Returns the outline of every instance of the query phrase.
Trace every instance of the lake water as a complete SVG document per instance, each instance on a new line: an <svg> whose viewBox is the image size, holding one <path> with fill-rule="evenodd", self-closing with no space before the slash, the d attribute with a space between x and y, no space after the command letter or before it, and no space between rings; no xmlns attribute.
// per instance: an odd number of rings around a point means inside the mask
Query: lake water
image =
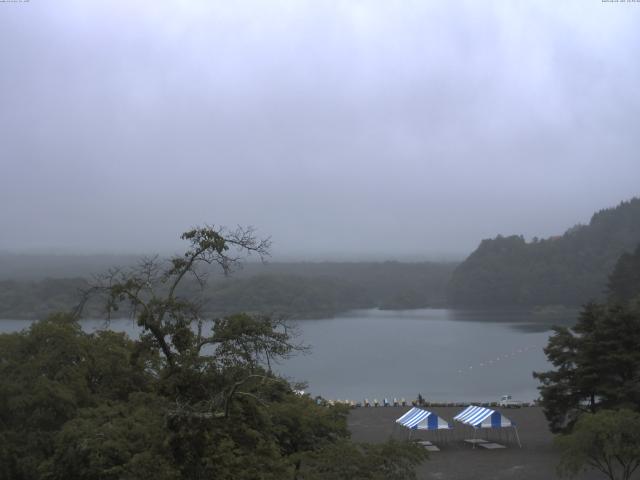
<svg viewBox="0 0 640 480"><path fill-rule="evenodd" d="M291 380L309 382L308 392L330 399L349 399L357 401L401 397L411 400L420 393L429 401L495 401L503 394L511 394L518 400L531 401L538 397L537 383L531 372L550 369L542 349L548 343L550 323L566 323L569 319L548 317L546 323L537 322L528 312L508 311L468 311L441 309L422 309L399 311L358 310L329 319L296 321L301 341L311 346L311 352L283 362L275 368ZM131 320L111 320L110 328L136 336L138 329ZM28 325L26 321L0 320L0 331L16 331ZM86 332L102 328L105 321L87 320L82 323Z"/></svg>
<svg viewBox="0 0 640 480"><path fill-rule="evenodd" d="M370 400L394 397L412 399L420 393L428 400L441 401L494 401L507 392L520 400L531 401L538 397L537 382L532 376L533 370L546 370L550 367L542 350L550 336L549 325L531 325L528 314L516 312L487 312L426 309L422 310L392 311L365 310L351 312L333 319L299 322L302 339L313 346L310 355L300 356L281 365L281 372L295 379L308 380L310 392L334 399Z"/></svg>

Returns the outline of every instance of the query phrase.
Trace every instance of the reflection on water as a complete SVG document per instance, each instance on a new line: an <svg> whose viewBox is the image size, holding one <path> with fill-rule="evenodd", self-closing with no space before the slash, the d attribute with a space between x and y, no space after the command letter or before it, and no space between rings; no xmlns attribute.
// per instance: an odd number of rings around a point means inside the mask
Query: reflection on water
<svg viewBox="0 0 640 480"><path fill-rule="evenodd" d="M538 397L537 384L531 372L550 368L542 350L546 344L553 324L571 324L576 317L564 312L555 316L542 316L521 311L422 309L397 311L357 310L330 319L297 321L302 341L312 347L311 355L299 355L276 366L280 373L295 381L307 381L312 394L334 399L370 400L394 397L412 399L420 393L429 401L495 401L503 394L510 393L518 400L531 401ZM130 318L110 321L109 328L137 337L139 329ZM17 331L30 325L28 321L0 320L0 331ZM104 320L85 320L82 328L89 332L105 327Z"/></svg>

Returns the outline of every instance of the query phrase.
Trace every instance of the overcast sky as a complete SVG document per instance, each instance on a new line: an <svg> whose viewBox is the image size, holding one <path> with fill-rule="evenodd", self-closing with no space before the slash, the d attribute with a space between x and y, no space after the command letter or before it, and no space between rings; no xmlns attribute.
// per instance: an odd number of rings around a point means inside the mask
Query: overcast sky
<svg viewBox="0 0 640 480"><path fill-rule="evenodd" d="M483 239L499 234L556 235L579 222L586 223L594 211L640 194L640 3L606 3L599 0L557 1L278 1L98 1L32 0L26 3L0 3L0 251L124 252L176 251L179 233L196 224L251 225L272 238L274 258L319 259L433 258L443 254L465 256Z"/></svg>

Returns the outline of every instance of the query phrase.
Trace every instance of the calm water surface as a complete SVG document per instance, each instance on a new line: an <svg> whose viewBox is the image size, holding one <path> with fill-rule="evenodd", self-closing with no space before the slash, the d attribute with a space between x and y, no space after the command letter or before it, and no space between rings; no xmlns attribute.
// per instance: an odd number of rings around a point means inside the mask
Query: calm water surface
<svg viewBox="0 0 640 480"><path fill-rule="evenodd" d="M358 310L329 319L297 321L301 341L311 346L311 353L297 356L278 365L277 370L291 380L308 382L310 394L332 399L351 399L357 401L399 397L413 400L420 392L427 400L444 401L494 401L507 392L517 399L530 401L538 397L537 383L532 377L532 371L550 368L542 349L548 341L550 324L568 320L560 318L548 318L546 323L537 322L526 312L423 309L399 311ZM138 330L132 320L111 320L110 328L135 336ZM0 331L16 331L28 325L26 321L0 320ZM85 320L82 327L88 332L104 327L104 320Z"/></svg>
<svg viewBox="0 0 640 480"><path fill-rule="evenodd" d="M532 371L550 369L542 349L550 336L549 325L532 325L530 316L526 313L461 311L438 309L420 310L394 311L365 310L352 312L333 319L298 322L303 340L312 346L312 354L298 357L281 365L281 372L295 379L308 381L310 392L334 399L363 399L403 397L413 399L420 393L429 400L446 401L491 401L506 393L513 394L516 399L531 401L538 397L537 383L532 377Z"/></svg>

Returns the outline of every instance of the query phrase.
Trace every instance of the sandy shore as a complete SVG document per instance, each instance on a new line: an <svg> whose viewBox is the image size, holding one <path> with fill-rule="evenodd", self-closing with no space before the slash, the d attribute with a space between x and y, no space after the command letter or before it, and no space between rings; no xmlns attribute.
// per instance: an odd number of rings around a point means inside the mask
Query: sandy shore
<svg viewBox="0 0 640 480"><path fill-rule="evenodd" d="M488 437L508 446L506 449L490 450L479 448L474 449L463 441L463 438L471 438L472 434L466 436L458 432L455 439L438 441L432 432L420 432L411 436L433 441L442 451L431 453L430 458L417 469L419 479L546 479L558 479L556 472L559 456L553 446L553 436L548 429L546 421L540 408L535 407L516 409L500 409L502 413L516 423L522 444L522 449L514 442L505 443L505 434L500 437L493 431ZM395 439L408 438L408 430L399 426L394 429L395 420L411 407L371 407L354 409L349 416L349 425L353 440L361 442L381 442L387 440L392 434ZM457 407L425 407L450 421L463 408ZM577 477L581 479L603 479L602 475L597 472L590 472Z"/></svg>

